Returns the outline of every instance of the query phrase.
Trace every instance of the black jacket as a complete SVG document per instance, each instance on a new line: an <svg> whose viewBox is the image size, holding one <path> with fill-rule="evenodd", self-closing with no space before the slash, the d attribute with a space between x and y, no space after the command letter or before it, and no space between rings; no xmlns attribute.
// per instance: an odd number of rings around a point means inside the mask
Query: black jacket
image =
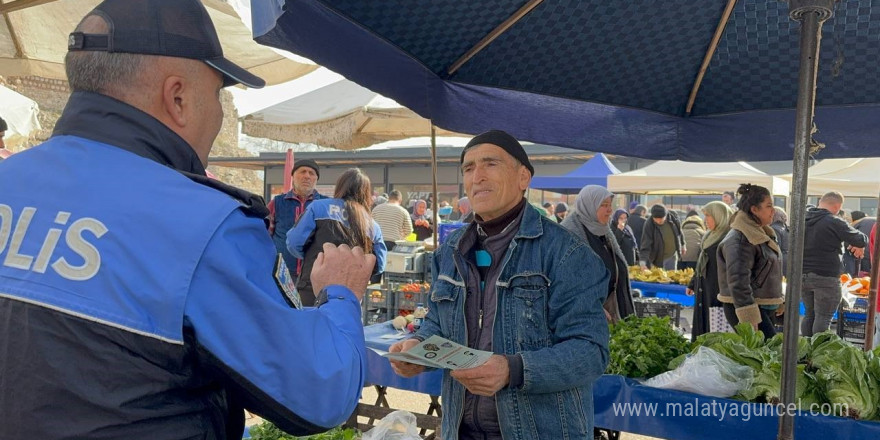
<svg viewBox="0 0 880 440"><path fill-rule="evenodd" d="M639 245L639 252L641 260L647 262L648 267L654 266L663 267L663 254L664 244L661 229L652 219L646 220ZM684 244L680 221L676 215L670 211L666 217L666 222L670 223L676 238L675 243L676 254L681 258L681 249Z"/></svg>
<svg viewBox="0 0 880 440"><path fill-rule="evenodd" d="M803 274L812 273L817 275L829 277L837 277L844 272L841 259L843 248L842 244L851 245L857 247L864 247L868 244L866 235L852 227L843 219L822 208L811 208L806 212L803 264Z"/></svg>
<svg viewBox="0 0 880 440"><path fill-rule="evenodd" d="M776 239L782 253L782 265L784 274L788 276L787 260L789 248L789 238L790 232L789 227L782 222L774 222L769 226L776 232Z"/></svg>
<svg viewBox="0 0 880 440"><path fill-rule="evenodd" d="M636 242L637 247L640 243L642 237L644 226L646 222L646 218L640 215L633 214L628 217L627 224L632 230L637 243Z"/></svg>
<svg viewBox="0 0 880 440"><path fill-rule="evenodd" d="M631 229L621 230L615 226L612 231L626 259L626 264L629 266L637 265L639 257L635 236L633 234Z"/></svg>
<svg viewBox="0 0 880 440"><path fill-rule="evenodd" d="M720 242L717 242L706 249L707 257L706 270L702 273L695 273L688 286L688 287L694 291L695 300L692 336L692 341L701 334L710 332L710 318L709 307L720 307L723 305L717 298L719 291L718 268L717 252Z"/></svg>

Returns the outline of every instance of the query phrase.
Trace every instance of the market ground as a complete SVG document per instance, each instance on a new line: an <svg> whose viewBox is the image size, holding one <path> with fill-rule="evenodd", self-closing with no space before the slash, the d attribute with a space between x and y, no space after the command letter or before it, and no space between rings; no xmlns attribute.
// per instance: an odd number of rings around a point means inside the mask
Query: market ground
<svg viewBox="0 0 880 440"><path fill-rule="evenodd" d="M389 404L392 408L410 411L416 413L425 413L429 407L430 399L428 395L420 393L390 388L388 388L386 397ZM363 388L363 393L361 399L361 403L373 404L376 400L377 394L373 386ZM650 437L627 433L622 433L621 440L660 440ZM257 417L249 414L246 423L249 426L258 424L262 421ZM359 422L364 423L368 422L367 418L361 417Z"/></svg>
<svg viewBox="0 0 880 440"><path fill-rule="evenodd" d="M390 407L398 409L403 409L414 412L424 413L428 408L430 401L429 397L424 394L389 388L387 396ZM366 403L374 403L376 398L376 390L372 387L364 388L361 402ZM655 440L654 438L634 434L624 433L621 436L621 440ZM365 419L360 422L366 422Z"/></svg>

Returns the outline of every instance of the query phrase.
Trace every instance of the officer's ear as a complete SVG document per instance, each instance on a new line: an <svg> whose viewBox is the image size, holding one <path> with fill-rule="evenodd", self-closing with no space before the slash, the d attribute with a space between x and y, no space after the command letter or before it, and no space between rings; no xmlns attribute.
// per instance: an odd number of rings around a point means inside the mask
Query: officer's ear
<svg viewBox="0 0 880 440"><path fill-rule="evenodd" d="M178 75L170 75L165 77L162 83L162 97L163 109L166 113L168 118L179 127L185 127L192 116L188 110L192 104L186 95L187 87L186 78Z"/></svg>

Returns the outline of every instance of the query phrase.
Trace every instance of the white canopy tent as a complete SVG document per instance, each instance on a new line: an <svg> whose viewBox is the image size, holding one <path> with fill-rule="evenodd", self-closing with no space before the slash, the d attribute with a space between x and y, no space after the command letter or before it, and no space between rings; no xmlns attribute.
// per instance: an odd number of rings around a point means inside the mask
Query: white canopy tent
<svg viewBox="0 0 880 440"><path fill-rule="evenodd" d="M807 194L819 196L831 191L837 191L848 197L868 197L877 198L880 191L880 158L864 158L862 159L825 159L810 168L807 186ZM790 173L779 177L790 182L793 178Z"/></svg>
<svg viewBox="0 0 880 440"><path fill-rule="evenodd" d="M324 68L289 83L258 90L231 90L240 116L244 117L242 123L242 132L250 136L297 143L313 143L342 150L349 150L366 147L381 142L431 135L431 123L393 100L383 97ZM436 136L453 136L457 134L437 128Z"/></svg>
<svg viewBox="0 0 880 440"><path fill-rule="evenodd" d="M716 163L702 163L678 161L659 161L643 168L624 173L608 176L608 189L613 192L620 193L677 195L712 194L720 194L726 191L735 191L741 183L750 183L767 187L773 195L789 196L790 186L788 181L767 174L744 162Z"/></svg>
<svg viewBox="0 0 880 440"><path fill-rule="evenodd" d="M39 110L38 104L34 101L10 89L0 85L0 115L6 122L8 127L3 138L4 142L8 146L16 146L22 144L27 141L34 132L41 129L40 123L37 117Z"/></svg>
<svg viewBox="0 0 880 440"><path fill-rule="evenodd" d="M1 0L0 5L0 76L34 76L66 80L63 61L67 51L68 35L83 17L98 4L101 0ZM202 0L217 30L226 57L244 68L266 80L267 84L276 84L304 75L314 70L318 67L312 62L282 51L278 51L256 43L249 28L243 22L233 5L250 21L249 10L242 7L240 0L231 4L219 0Z"/></svg>

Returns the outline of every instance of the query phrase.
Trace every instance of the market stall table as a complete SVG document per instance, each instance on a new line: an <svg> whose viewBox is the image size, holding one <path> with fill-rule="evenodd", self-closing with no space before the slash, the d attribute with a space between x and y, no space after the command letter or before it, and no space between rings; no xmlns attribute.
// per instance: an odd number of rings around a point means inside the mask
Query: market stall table
<svg viewBox="0 0 880 440"><path fill-rule="evenodd" d="M594 386L595 425L604 428L656 437L680 440L702 440L709 436L716 440L740 440L747 437L751 440L776 440L779 418L771 412L772 405L751 403L727 399L710 397L686 392L658 389L642 385L634 380L615 375L603 375ZM867 439L880 437L880 423L854 420L847 418L804 414L795 419L795 438L799 440L820 440L836 438Z"/></svg>
<svg viewBox="0 0 880 440"><path fill-rule="evenodd" d="M631 288L638 289L642 292L642 296L649 297L665 298L678 303L685 307L694 307L694 297L686 295L686 286L678 284L664 283L655 283L636 281L631 281Z"/></svg>
<svg viewBox="0 0 880 440"><path fill-rule="evenodd" d="M768 414L770 406L727 399L716 398L685 392L659 389L645 386L634 380L615 375L604 375L593 385L595 425L602 428L676 440L703 440L710 431L717 440L740 440L745 434L752 440L775 439L778 417ZM402 389L431 395L431 404L426 415L418 415L420 422L431 416L439 424L440 406L438 399L441 389L442 371L430 371L409 379L398 376L391 370L389 361L372 350L368 350L367 382L381 389L375 405L359 404L358 412L365 416L364 410L378 407L391 412L384 397L387 387ZM800 440L822 440L830 438L880 438L880 423L860 421L846 418L804 415L796 419L796 438ZM383 336L397 333L388 322L365 327L366 346L384 351L399 339L388 339ZM737 415L732 415L732 405L737 405Z"/></svg>
<svg viewBox="0 0 880 440"><path fill-rule="evenodd" d="M405 338L388 338L400 333L392 327L391 322L385 322L364 327L364 332L367 349L367 368L365 384L374 386L377 392L377 401L373 404L359 404L355 414L353 418L359 415L370 417L371 424L373 419L382 417L393 410L388 403L386 397L388 387L426 394L430 396L431 402L425 414L415 414L419 427L423 428L421 433L425 434L425 428L435 430L440 424L441 409L439 398L441 392L442 376L442 371L429 371L418 375L412 378L404 378L393 372L388 359L383 357L372 349L387 351L392 344ZM351 426L357 423L348 422Z"/></svg>

